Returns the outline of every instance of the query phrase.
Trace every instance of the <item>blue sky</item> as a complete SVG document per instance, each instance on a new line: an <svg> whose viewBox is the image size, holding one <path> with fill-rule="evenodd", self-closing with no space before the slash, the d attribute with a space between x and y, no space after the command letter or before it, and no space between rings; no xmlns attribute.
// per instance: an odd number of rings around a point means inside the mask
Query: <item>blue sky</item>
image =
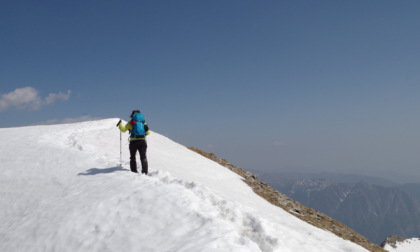
<svg viewBox="0 0 420 252"><path fill-rule="evenodd" d="M214 153L247 170L260 171L275 170L336 171L378 175L403 181L420 181L420 122L419 118L420 104L420 2L413 1L194 1L3 1L0 13L0 128L74 119L119 117L127 120L132 109L141 109L153 130L187 146L194 146Z"/></svg>

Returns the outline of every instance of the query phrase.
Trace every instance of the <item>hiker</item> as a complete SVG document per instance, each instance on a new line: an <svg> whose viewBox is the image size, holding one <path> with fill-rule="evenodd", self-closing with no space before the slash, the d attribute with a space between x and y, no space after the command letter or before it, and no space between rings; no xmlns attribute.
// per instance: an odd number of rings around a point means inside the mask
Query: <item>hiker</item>
<svg viewBox="0 0 420 252"><path fill-rule="evenodd" d="M148 174L148 162L146 156L147 144L146 139L146 135L149 135L149 128L145 121L144 115L138 110L133 110L130 117L132 119L123 127L121 119L117 125L122 132L126 132L127 130L130 132L130 136L129 140L130 142L129 146L130 154L130 168L132 172L138 173L137 169L136 156L138 150L140 154L140 159L142 167L142 174Z"/></svg>

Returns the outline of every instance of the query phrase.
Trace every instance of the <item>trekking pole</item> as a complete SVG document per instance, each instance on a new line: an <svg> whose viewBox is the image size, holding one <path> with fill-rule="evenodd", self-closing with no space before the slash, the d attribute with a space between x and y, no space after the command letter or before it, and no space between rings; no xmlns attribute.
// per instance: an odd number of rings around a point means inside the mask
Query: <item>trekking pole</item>
<svg viewBox="0 0 420 252"><path fill-rule="evenodd" d="M120 166L122 169L122 133L120 129ZM118 127L121 122L121 119L117 124L116 126Z"/></svg>
<svg viewBox="0 0 420 252"><path fill-rule="evenodd" d="M122 169L122 133L120 130L120 166Z"/></svg>

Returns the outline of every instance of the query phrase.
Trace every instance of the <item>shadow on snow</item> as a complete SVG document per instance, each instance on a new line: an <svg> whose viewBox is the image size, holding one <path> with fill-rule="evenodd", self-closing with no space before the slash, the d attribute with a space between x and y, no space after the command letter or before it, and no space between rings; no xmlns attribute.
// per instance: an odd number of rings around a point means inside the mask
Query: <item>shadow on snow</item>
<svg viewBox="0 0 420 252"><path fill-rule="evenodd" d="M86 172L82 173L78 173L78 176L85 176L92 175L103 174L112 173L116 171L129 171L119 166L116 167L106 168L101 169L97 168L92 168L87 170Z"/></svg>

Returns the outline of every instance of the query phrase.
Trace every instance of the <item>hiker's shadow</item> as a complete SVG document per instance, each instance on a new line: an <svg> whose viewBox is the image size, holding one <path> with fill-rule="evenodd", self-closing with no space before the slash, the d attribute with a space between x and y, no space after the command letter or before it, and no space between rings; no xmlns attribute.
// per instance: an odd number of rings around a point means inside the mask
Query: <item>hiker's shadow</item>
<svg viewBox="0 0 420 252"><path fill-rule="evenodd" d="M92 168L87 170L86 172L82 173L78 173L78 176L85 176L92 175L103 174L112 173L118 171L126 171L128 170L121 168L123 167L118 166L117 167L105 168L102 169L98 168Z"/></svg>

